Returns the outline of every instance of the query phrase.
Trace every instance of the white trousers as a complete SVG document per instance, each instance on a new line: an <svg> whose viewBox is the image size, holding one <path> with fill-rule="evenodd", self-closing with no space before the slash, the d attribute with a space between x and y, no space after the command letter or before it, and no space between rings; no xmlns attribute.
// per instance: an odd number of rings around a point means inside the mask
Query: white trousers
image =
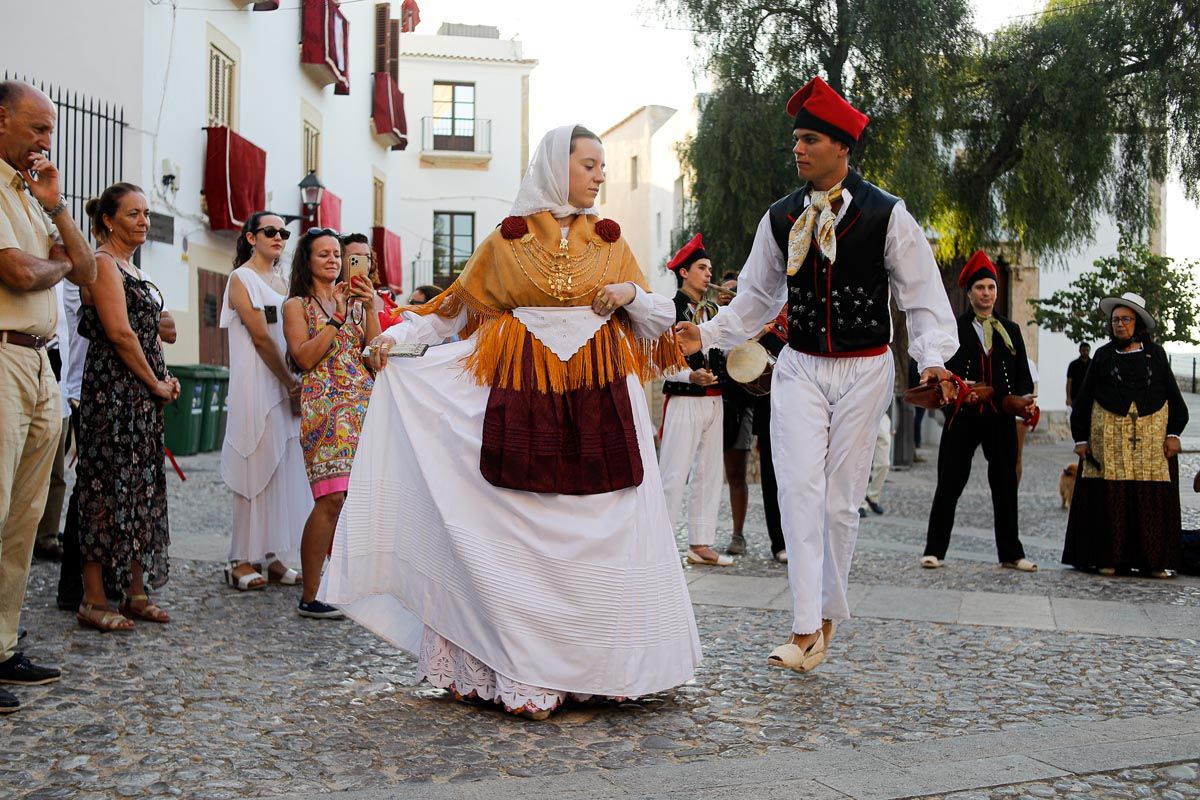
<svg viewBox="0 0 1200 800"><path fill-rule="evenodd" d="M793 633L809 634L820 628L822 619L843 620L850 618L845 591L859 524L858 508L865 493L880 418L891 401L894 377L892 353L860 358L829 358L807 355L785 346L773 371L771 395L771 434L784 537L787 545L789 581L793 597Z"/></svg>
<svg viewBox="0 0 1200 800"><path fill-rule="evenodd" d="M672 529L678 526L685 484L688 488L689 546L710 546L714 543L724 475L723 456L723 405L721 396L688 397L671 396L666 405L659 459L664 491Z"/></svg>
<svg viewBox="0 0 1200 800"><path fill-rule="evenodd" d="M890 465L892 442L891 419L885 414L881 417L878 427L870 470L869 479L865 497L872 502L879 503L887 476L890 470Z"/></svg>

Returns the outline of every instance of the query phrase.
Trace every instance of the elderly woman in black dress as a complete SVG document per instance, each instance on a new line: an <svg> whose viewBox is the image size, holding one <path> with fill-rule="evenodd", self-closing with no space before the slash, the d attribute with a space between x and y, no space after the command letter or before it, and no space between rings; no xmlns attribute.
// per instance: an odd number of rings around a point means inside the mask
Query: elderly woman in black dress
<svg viewBox="0 0 1200 800"><path fill-rule="evenodd" d="M1081 465L1069 516L1063 562L1081 569L1095 569L1105 576L1132 569L1156 578L1172 577L1181 560L1181 519L1178 474L1179 437L1188 421L1188 412L1163 348L1149 338L1156 325L1139 295L1130 293L1101 300L1100 308L1110 319L1112 340L1097 350L1074 400L1070 423Z"/></svg>

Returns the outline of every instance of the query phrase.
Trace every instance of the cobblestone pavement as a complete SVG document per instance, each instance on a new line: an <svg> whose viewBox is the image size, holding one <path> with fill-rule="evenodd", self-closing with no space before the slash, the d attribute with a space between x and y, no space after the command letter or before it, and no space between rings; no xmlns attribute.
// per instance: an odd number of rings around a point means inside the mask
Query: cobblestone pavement
<svg viewBox="0 0 1200 800"><path fill-rule="evenodd" d="M164 627L141 623L132 634L101 634L78 627L71 614L54 609L55 567L35 563L23 623L31 629L23 649L36 660L63 665L64 681L18 692L26 707L0 721L0 798L184 797L201 799L290 796L392 787L400 798L435 784L559 775L578 776L660 765L753 764L756 759L911 742L939 742L988 731L1020 736L1041 726L1200 712L1200 642L859 618L840 626L828 663L807 677L766 667L765 656L788 632L788 613L697 606L705 659L692 683L636 702L576 705L542 723L526 723L490 709L460 705L428 687L413 686L414 661L352 623L304 620L294 614L296 589L273 586L262 592L240 594L221 585L217 554L206 561L175 558L171 581L157 596L176 621ZM932 488L932 465L895 473L884 500L888 513L864 523L851 581L1200 606L1200 580L1107 579L1055 568L1024 576L995 567L988 539L957 534L950 553L973 553L933 573L916 568L916 555ZM1200 782L1195 763L1093 774L942 795L947 798L1054 797L1198 797ZM222 554L230 510L211 455L183 460L190 481L169 480L175 552ZM1030 537L1061 542L1066 513L1056 508L1057 450L1036 448L1027 454L1023 519ZM761 526L761 503L754 502L750 518L751 550L728 574L781 576L784 568L770 560ZM992 516L979 463L960 505L959 522L986 533Z"/></svg>

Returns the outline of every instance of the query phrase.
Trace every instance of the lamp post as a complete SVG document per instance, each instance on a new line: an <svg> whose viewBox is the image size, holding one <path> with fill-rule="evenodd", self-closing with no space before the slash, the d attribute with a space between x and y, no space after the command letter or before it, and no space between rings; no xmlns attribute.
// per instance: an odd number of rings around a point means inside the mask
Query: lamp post
<svg viewBox="0 0 1200 800"><path fill-rule="evenodd" d="M316 211L320 206L324 193L325 187L318 179L314 170L309 172L298 185L301 193L302 210L309 219L315 220Z"/></svg>

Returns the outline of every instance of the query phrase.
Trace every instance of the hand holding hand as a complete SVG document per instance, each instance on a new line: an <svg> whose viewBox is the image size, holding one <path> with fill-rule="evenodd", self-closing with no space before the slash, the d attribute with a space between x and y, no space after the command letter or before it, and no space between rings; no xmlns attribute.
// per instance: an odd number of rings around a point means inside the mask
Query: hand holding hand
<svg viewBox="0 0 1200 800"><path fill-rule="evenodd" d="M28 187L29 193L41 204L44 209L51 209L58 204L61 198L58 169L41 153L30 155L27 167L20 172ZM36 181L31 173L37 173Z"/></svg>
<svg viewBox="0 0 1200 800"><path fill-rule="evenodd" d="M706 387L715 383L717 379L713 372L708 369L699 369L691 371L690 378L690 382L699 386Z"/></svg>
<svg viewBox="0 0 1200 800"><path fill-rule="evenodd" d="M173 385L169 380L157 380L151 388L151 393L159 400L164 403L171 403L178 395L177 385Z"/></svg>
<svg viewBox="0 0 1200 800"><path fill-rule="evenodd" d="M680 322L674 328L676 339L681 351L685 356L694 354L700 350L701 346L701 341L699 329L694 323L686 322Z"/></svg>
<svg viewBox="0 0 1200 800"><path fill-rule="evenodd" d="M591 305L592 309L597 315L606 316L619 308L629 304L636 296L636 291L632 283L626 282L625 283L609 284L600 289L594 297Z"/></svg>

